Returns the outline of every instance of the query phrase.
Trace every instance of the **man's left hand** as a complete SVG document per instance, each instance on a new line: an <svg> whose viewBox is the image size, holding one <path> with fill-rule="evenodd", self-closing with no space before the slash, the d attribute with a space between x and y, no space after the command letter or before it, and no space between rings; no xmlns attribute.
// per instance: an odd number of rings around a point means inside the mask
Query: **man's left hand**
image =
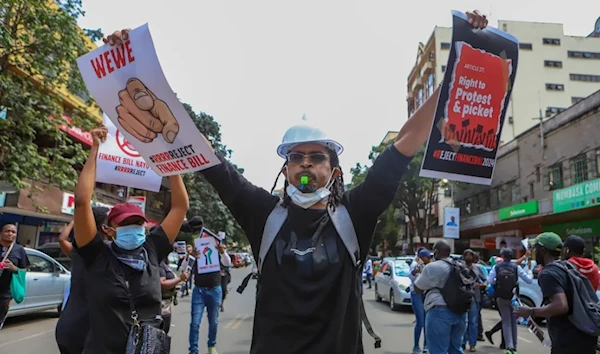
<svg viewBox="0 0 600 354"><path fill-rule="evenodd" d="M226 248L222 243L219 243L217 246L217 248L220 254L223 254L225 252Z"/></svg>
<svg viewBox="0 0 600 354"><path fill-rule="evenodd" d="M531 308L526 306L521 306L523 307L520 307L516 310L513 312L516 314L520 317L527 318L532 315L532 310Z"/></svg>
<svg viewBox="0 0 600 354"><path fill-rule="evenodd" d="M483 28L487 27L488 23L487 17L477 10L472 11L474 12L466 12L469 24L470 24L475 28L483 29Z"/></svg>
<svg viewBox="0 0 600 354"><path fill-rule="evenodd" d="M18 269L11 261L7 259L7 260L4 261L4 269L7 269L14 273L15 273L19 270Z"/></svg>

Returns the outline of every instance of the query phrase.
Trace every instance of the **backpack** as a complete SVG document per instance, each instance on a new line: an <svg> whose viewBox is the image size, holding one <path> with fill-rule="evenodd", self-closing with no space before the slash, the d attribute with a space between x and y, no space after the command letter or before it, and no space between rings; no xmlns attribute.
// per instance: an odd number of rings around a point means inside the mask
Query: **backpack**
<svg viewBox="0 0 600 354"><path fill-rule="evenodd" d="M570 286L570 297L572 301L572 307L568 316L569 321L579 330L591 336L600 336L600 302L589 281L585 276L580 273L574 265L566 261L556 261L551 264L558 267L567 273Z"/></svg>
<svg viewBox="0 0 600 354"><path fill-rule="evenodd" d="M362 266L363 260L367 258L367 253L362 253L360 249L358 239L352 220L348 211L344 205L340 204L335 208L328 207L327 209L330 219L334 226L348 253L355 268L356 277L362 279ZM288 216L288 209L282 206L283 201L279 201L276 205L268 217L266 222L261 241L257 263L259 279L258 286L260 286L260 277L264 260L276 237ZM361 320L367 330L368 333L375 341L374 345L376 349L381 347L381 338L374 330L366 314L362 297L360 299L360 314ZM238 288L238 293L241 293L247 285L246 279L244 279L246 284ZM251 273L247 278L249 280Z"/></svg>
<svg viewBox="0 0 600 354"><path fill-rule="evenodd" d="M450 271L443 287L440 291L446 304L450 310L459 315L466 313L470 309L474 295L475 278L471 274L470 270L462 263L455 260L442 260L450 265Z"/></svg>
<svg viewBox="0 0 600 354"><path fill-rule="evenodd" d="M518 275L517 266L509 262L501 262L496 265L496 277L494 291L496 297L507 300L511 300L513 297L513 290L517 287Z"/></svg>

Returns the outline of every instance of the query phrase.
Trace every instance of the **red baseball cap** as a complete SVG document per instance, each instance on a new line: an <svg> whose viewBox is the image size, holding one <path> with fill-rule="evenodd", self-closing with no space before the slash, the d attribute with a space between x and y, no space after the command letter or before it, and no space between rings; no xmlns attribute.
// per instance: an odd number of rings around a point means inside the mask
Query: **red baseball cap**
<svg viewBox="0 0 600 354"><path fill-rule="evenodd" d="M121 203L115 205L110 211L107 217L107 223L113 221L117 224L119 224L128 218L134 216L141 217L144 221L148 221L144 213L138 205L131 203Z"/></svg>

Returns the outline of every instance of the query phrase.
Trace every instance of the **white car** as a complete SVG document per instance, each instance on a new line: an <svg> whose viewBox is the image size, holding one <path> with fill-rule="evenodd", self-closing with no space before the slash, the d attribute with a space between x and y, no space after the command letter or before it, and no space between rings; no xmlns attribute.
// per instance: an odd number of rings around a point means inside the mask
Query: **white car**
<svg viewBox="0 0 600 354"><path fill-rule="evenodd" d="M396 258L387 258L382 261L380 269L375 276L374 292L377 303L383 300L388 301L392 310L397 311L402 306L411 306L411 296L409 290L411 282L408 276L410 267L407 261L408 257L400 257Z"/></svg>
<svg viewBox="0 0 600 354"><path fill-rule="evenodd" d="M26 295L23 301L19 305L14 300L8 312L8 317L23 315L36 312L55 309L60 314L64 298L66 288L70 285L71 273L61 264L43 252L29 248L25 248L29 261L30 265L27 270L26 279Z"/></svg>

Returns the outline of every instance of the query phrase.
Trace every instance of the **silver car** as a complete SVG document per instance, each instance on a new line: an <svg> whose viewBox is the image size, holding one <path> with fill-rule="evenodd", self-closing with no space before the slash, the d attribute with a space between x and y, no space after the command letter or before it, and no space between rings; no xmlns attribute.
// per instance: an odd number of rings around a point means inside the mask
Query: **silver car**
<svg viewBox="0 0 600 354"><path fill-rule="evenodd" d="M375 275L375 288L374 290L376 302L380 302L384 300L388 301L391 309L395 311L399 310L401 306L411 306L410 286L411 282L408 276L410 271L410 266L406 259L402 258L395 259L383 259L379 272Z"/></svg>
<svg viewBox="0 0 600 354"><path fill-rule="evenodd" d="M58 314L60 314L66 288L70 285L71 273L61 264L43 252L29 248L25 248L29 261L30 265L27 270L26 279L26 295L23 301L19 305L14 301L8 312L8 317L23 315L41 311L56 309Z"/></svg>

